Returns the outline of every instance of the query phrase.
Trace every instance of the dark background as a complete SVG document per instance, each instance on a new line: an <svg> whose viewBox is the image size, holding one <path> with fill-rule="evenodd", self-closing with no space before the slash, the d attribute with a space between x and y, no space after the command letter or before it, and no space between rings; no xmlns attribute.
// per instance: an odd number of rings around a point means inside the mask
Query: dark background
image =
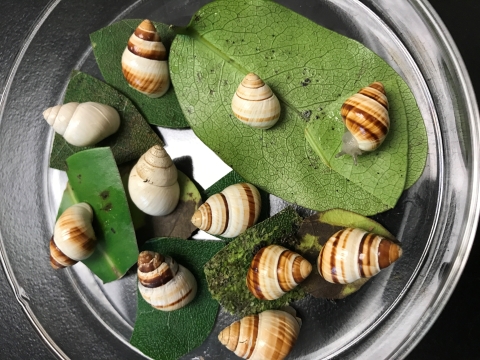
<svg viewBox="0 0 480 360"><path fill-rule="evenodd" d="M477 234L469 259L459 282L454 292L442 313L427 334L407 358L408 360L423 359L480 359L480 306L476 290L480 283L480 261L476 260L480 257L480 236ZM459 49L468 70L478 98L480 97L480 0L429 0L445 24ZM0 305L0 359L49 359L53 357L36 334L18 304L13 297L13 293L0 267L0 297L3 301ZM0 23L2 30L7 25L11 30L3 34L4 39L0 44L7 44L9 36L15 39L22 39L35 20L35 16L27 14L38 14L47 1L26 0L21 3L31 5L29 11L22 17L18 19L18 7L13 1L1 2ZM3 45L0 49L0 89L4 86L7 74L15 57L15 52L6 53ZM18 50L22 42L18 42ZM38 8L34 12L32 8Z"/></svg>

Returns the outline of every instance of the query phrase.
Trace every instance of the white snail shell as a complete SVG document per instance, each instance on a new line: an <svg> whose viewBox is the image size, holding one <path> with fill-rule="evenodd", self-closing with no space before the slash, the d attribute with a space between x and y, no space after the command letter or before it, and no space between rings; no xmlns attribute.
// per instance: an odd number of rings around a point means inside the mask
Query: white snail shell
<svg viewBox="0 0 480 360"><path fill-rule="evenodd" d="M246 279L247 286L251 293L257 298L263 300L274 300L279 298L294 288L308 277L312 270L312 266L308 261L298 254L278 245L270 245L259 250L252 260Z"/></svg>
<svg viewBox="0 0 480 360"><path fill-rule="evenodd" d="M120 125L120 117L117 111L112 107L107 105L94 102L76 103L78 102L71 102L66 104L54 106L47 109L42 113L48 124L69 143L75 146L87 146L94 145L117 131Z"/></svg>
<svg viewBox="0 0 480 360"><path fill-rule="evenodd" d="M132 169L129 177L128 188L131 199L139 209L147 214L154 216L162 216L171 213L175 208L178 203L180 194L180 188L177 179L177 170L171 158L162 146L158 145L154 145L145 153L141 157Z"/></svg>
<svg viewBox="0 0 480 360"><path fill-rule="evenodd" d="M144 20L136 29L129 39L127 46L123 53L121 62L123 75L131 87L148 96L153 98L157 98L165 94L169 87L170 83L169 73L166 50L154 25L150 20Z"/></svg>
<svg viewBox="0 0 480 360"><path fill-rule="evenodd" d="M247 74L238 87L232 99L232 110L235 116L242 122L254 128L267 129L272 127L279 119L281 110L279 101L268 85L263 82L257 75L253 73Z"/></svg>
<svg viewBox="0 0 480 360"><path fill-rule="evenodd" d="M341 109L341 114L348 131L344 135L342 141L342 150L337 157L347 154L353 157L355 165L357 163L357 156L363 153L375 150L382 144L388 133L390 125L390 121L388 112L389 106L384 86L381 82L375 82L363 88L344 102Z"/></svg>
<svg viewBox="0 0 480 360"><path fill-rule="evenodd" d="M151 251L143 251L139 254L138 261L138 268L137 272L138 280L138 288L143 298L153 307L159 310L166 311L172 311L183 307L192 301L196 295L197 285L195 278L190 271L181 265L177 264L173 258Z"/></svg>
<svg viewBox="0 0 480 360"><path fill-rule="evenodd" d="M261 199L259 191L253 185L246 183L240 183L229 186L219 193L211 196L197 210L192 217L191 221L196 227L213 235L220 235L228 238L235 237L242 233L248 228L254 225L258 219L261 207Z"/></svg>
<svg viewBox="0 0 480 360"><path fill-rule="evenodd" d="M92 226L93 212L90 206L86 203L78 203L66 209L58 219L56 223L53 236L50 242L50 261L53 268L61 268L73 265L78 261L85 260L94 252L96 239L94 231Z"/></svg>
<svg viewBox="0 0 480 360"><path fill-rule="evenodd" d="M285 311L275 310L268 310L256 315L249 315L234 323L222 330L218 336L219 341L238 356L245 359L256 360L282 360L289 354L295 343L300 331L300 325L298 319Z"/></svg>
<svg viewBox="0 0 480 360"><path fill-rule="evenodd" d="M356 228L346 228L335 233L324 245L318 257L317 266L319 274L327 281L333 283L346 284L351 283L361 278L369 278L379 273L382 269L387 267L401 257L402 253L402 249L397 243L378 235Z"/></svg>

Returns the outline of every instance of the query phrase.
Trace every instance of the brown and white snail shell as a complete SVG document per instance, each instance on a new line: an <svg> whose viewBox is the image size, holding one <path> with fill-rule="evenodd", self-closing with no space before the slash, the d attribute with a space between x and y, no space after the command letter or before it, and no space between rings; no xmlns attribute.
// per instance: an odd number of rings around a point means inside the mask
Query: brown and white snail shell
<svg viewBox="0 0 480 360"><path fill-rule="evenodd" d="M378 235L356 228L346 228L335 233L324 245L318 257L317 266L319 274L327 281L333 283L346 284L351 283L361 278L368 278L377 274L383 269L387 267L401 257L402 253L401 247L393 241Z"/></svg>
<svg viewBox="0 0 480 360"><path fill-rule="evenodd" d="M263 300L274 300L279 298L294 288L308 277L312 270L312 266L308 261L298 254L278 245L270 245L259 250L252 260L246 279L247 286L251 293L257 298Z"/></svg>
<svg viewBox="0 0 480 360"><path fill-rule="evenodd" d="M150 20L144 20L136 29L129 39L128 44L123 53L121 62L123 75L131 87L144 94L152 98L157 98L165 94L169 87L170 83L169 73L166 50L154 25Z"/></svg>
<svg viewBox="0 0 480 360"><path fill-rule="evenodd" d="M145 301L158 310L169 311L180 309L192 301L196 295L197 285L195 278L189 270L175 262L171 257L162 255L152 251L143 251L139 254L137 266L138 287L141 294Z"/></svg>
<svg viewBox="0 0 480 360"><path fill-rule="evenodd" d="M139 209L147 214L154 216L161 216L166 215L172 212L178 204L180 193L180 188L177 179L177 170L171 158L162 146L158 145L154 145L145 153L141 157L131 171L129 176L128 187L129 194L133 202Z"/></svg>
<svg viewBox="0 0 480 360"><path fill-rule="evenodd" d="M342 142L342 151L335 156L338 157L347 154L353 157L354 163L357 164L357 156L365 152L374 151L382 144L388 133L390 125L390 121L388 112L389 106L384 86L381 82L375 82L363 88L357 93L347 99L342 106L341 113L343 120L348 131L343 135Z"/></svg>
<svg viewBox="0 0 480 360"><path fill-rule="evenodd" d="M85 260L94 252L96 240L95 234L92 226L93 212L90 206L86 203L78 203L66 209L58 219L54 229L54 234L50 241L50 262L53 268L58 269L73 265L78 261Z"/></svg>
<svg viewBox="0 0 480 360"><path fill-rule="evenodd" d="M261 207L261 199L260 194L256 187L248 183L240 183L229 186L219 193L211 196L197 210L192 217L191 221L196 227L213 235L220 235L228 238L235 237L242 233L248 228L254 225L258 219Z"/></svg>
<svg viewBox="0 0 480 360"><path fill-rule="evenodd" d="M65 141L75 146L88 146L93 145L113 134L119 129L120 123L120 117L117 111L112 107L107 105L94 102L87 102L83 103L73 102L48 108L43 113L44 118L53 128L57 133L64 137Z"/></svg>
<svg viewBox="0 0 480 360"><path fill-rule="evenodd" d="M268 310L256 315L249 315L234 323L222 330L218 336L219 341L238 356L245 359L256 360L282 360L289 354L297 339L300 329L299 319L284 311L276 310Z"/></svg>
<svg viewBox="0 0 480 360"><path fill-rule="evenodd" d="M232 99L232 110L234 115L243 123L255 128L264 129L271 128L279 119L281 110L279 101L268 85L254 73L247 74L238 87Z"/></svg>

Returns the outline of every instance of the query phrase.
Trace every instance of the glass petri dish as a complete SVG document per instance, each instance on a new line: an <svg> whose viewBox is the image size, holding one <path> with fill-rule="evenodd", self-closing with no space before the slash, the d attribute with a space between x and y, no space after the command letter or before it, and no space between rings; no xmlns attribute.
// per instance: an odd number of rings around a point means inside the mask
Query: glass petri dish
<svg viewBox="0 0 480 360"><path fill-rule="evenodd" d="M340 301L332 302L307 298L294 304L303 320L301 335L289 359L366 358L402 358L418 342L443 308L463 269L472 243L479 211L478 151L479 137L477 104L465 68L453 43L440 21L426 1L352 0L284 1L280 3L324 26L359 41L382 57L401 74L414 93L427 127L429 147L427 165L421 179L403 195L395 209L379 215L377 219L402 241L404 253L402 259L367 283L362 290ZM136 304L136 279L133 273L118 281L104 285L80 263L68 270L53 272L48 263L47 239L51 236L56 210L65 181L64 174L47 168L53 133L41 118L42 109L52 104L61 103L71 70L78 69L101 78L92 53L88 34L123 18L145 18L178 25L186 24L194 12L209 1L88 1L82 3L54 1L49 4L29 33L10 73L0 108L0 159L3 171L0 186L0 202L5 210L0 212L0 257L18 301L47 345L59 358L140 359L145 357L128 343L134 325ZM191 156L194 177L203 187L207 187L230 170L188 130L159 129L172 157ZM236 358L216 340L217 333L234 319L221 310L211 335L204 344L183 358ZM214 164L215 171L201 172L203 162ZM285 205L280 199L273 199L275 212Z"/></svg>

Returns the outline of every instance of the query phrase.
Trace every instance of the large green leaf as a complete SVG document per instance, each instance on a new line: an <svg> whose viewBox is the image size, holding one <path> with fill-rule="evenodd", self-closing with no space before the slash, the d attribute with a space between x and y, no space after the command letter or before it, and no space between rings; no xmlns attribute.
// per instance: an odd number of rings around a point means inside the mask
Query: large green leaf
<svg viewBox="0 0 480 360"><path fill-rule="evenodd" d="M323 117L322 111L328 104L343 98L374 81L403 81L393 69L375 54L357 42L330 31L271 1L254 0L233 2L225 0L218 0L207 5L197 12L184 35L177 35L170 50L170 69L173 83L186 118L197 135L241 176L270 193L308 208L319 210L342 208L366 215L382 212L392 207L392 202L387 203L327 167L314 155L306 141L304 133L307 120ZM269 130L252 129L242 124L234 117L230 108L231 99L239 83L248 72L255 72L267 82L281 100L282 114L278 123ZM395 105L404 108L392 110L400 118L391 120L405 122L410 133L415 130L415 148L408 151L407 186L411 185L422 173L426 157L426 134L422 118L410 91L403 85L391 89L389 96ZM374 187L384 193L391 184L385 182Z"/></svg>
<svg viewBox="0 0 480 360"><path fill-rule="evenodd" d="M174 360L194 349L204 341L210 333L214 325L219 306L217 301L213 300L208 290L203 268L204 264L224 246L223 241L193 241L171 238L158 238L150 240L143 246L141 250L152 250L171 257L190 270L197 280L198 289L195 299L185 307L172 312L165 312L154 309L138 294L138 302L137 317L131 340L131 344L147 355L158 360Z"/></svg>
<svg viewBox="0 0 480 360"><path fill-rule="evenodd" d="M86 147L77 147L70 144L65 141L62 136L55 134L55 137L50 159L50 167L62 170L67 170L66 159L75 153L89 148L110 146L115 159L118 164L124 163L138 158L151 147L156 144L164 145L161 140L150 127L143 118L129 99L108 85L84 73L78 71L74 71L69 82L63 103L74 102L86 102L90 101L97 102L112 106L118 111L121 119L121 124L119 130L114 134L103 140L94 146Z"/></svg>
<svg viewBox="0 0 480 360"><path fill-rule="evenodd" d="M190 126L185 119L177 100L173 87L171 86L165 95L159 98L153 99L135 90L129 86L124 77L121 68L121 62L122 54L126 47L129 38L142 20L122 20L107 27L99 30L90 35L91 42L98 65L106 82L129 97L138 108L147 121L153 125L176 128L185 128ZM168 25L159 23L154 23L161 37L163 43L168 51L175 35L175 33Z"/></svg>

